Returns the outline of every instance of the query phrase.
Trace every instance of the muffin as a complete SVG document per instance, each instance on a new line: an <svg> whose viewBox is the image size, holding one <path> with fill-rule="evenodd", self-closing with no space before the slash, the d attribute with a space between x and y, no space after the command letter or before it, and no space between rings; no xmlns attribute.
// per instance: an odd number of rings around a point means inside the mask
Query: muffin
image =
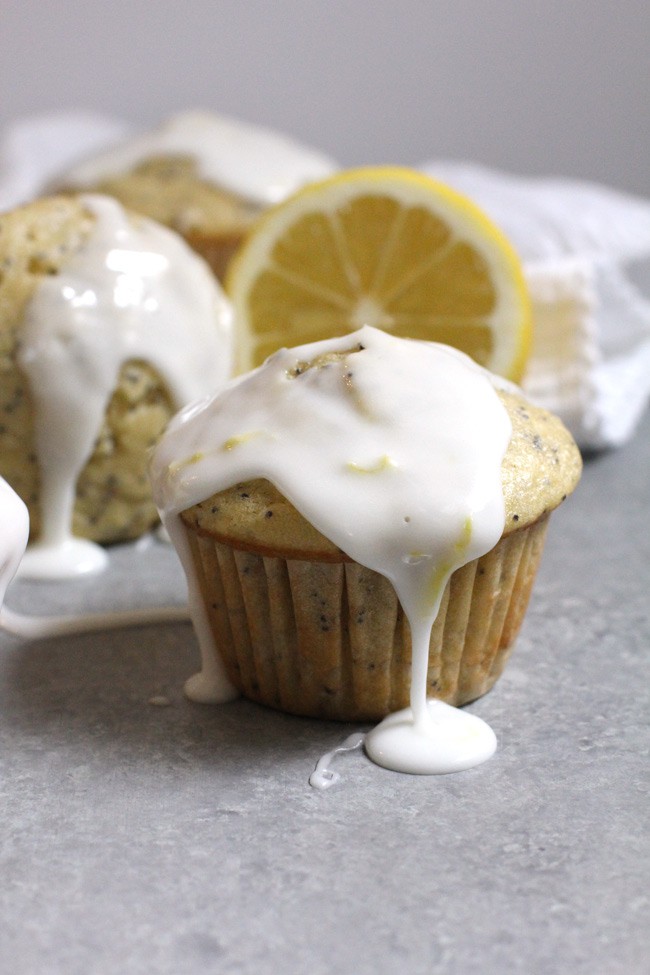
<svg viewBox="0 0 650 975"><path fill-rule="evenodd" d="M158 128L81 163L59 177L57 189L90 190L114 196L128 208L165 224L184 236L189 245L204 257L218 278L222 279L227 265L249 228L264 208L280 200L305 183L326 176L334 170L334 163L323 155L278 134L205 112L195 111L175 115Z"/></svg>
<svg viewBox="0 0 650 975"><path fill-rule="evenodd" d="M230 307L209 269L176 234L139 216L129 215L115 200L95 196L44 198L0 216L0 473L27 504L31 523L31 539L61 549L76 535L102 544L136 538L158 521L147 475L147 453L171 416L187 402L215 389L229 377L231 358Z"/></svg>
<svg viewBox="0 0 650 975"><path fill-rule="evenodd" d="M345 720L375 720L408 705L413 689L412 634L427 636L426 694L457 706L488 692L502 671L523 618L543 548L550 513L576 486L582 465L577 447L559 419L525 402L519 390L491 377L455 349L393 337L366 327L342 339L279 352L255 372L227 388L208 405L175 418L151 461L154 495L186 568L203 658L203 676L189 683L190 697L224 699L231 687L254 701L296 714Z"/></svg>

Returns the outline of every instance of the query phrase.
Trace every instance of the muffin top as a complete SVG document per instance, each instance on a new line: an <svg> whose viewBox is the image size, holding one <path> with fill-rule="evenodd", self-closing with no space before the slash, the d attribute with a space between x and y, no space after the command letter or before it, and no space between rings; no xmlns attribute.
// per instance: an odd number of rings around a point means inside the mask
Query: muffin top
<svg viewBox="0 0 650 975"><path fill-rule="evenodd" d="M580 454L572 437L558 417L529 403L518 391L501 389L496 393L506 409L512 425L512 434L501 467L501 479L505 508L504 535L528 526L558 506L574 489L580 477L582 465ZM196 530L240 549L251 549L268 554L281 554L285 557L317 559L323 561L347 561L349 557L308 522L270 481L259 478L235 484L186 509L182 514L182 519Z"/></svg>
<svg viewBox="0 0 650 975"><path fill-rule="evenodd" d="M95 218L79 199L67 199L60 196L44 198L28 205L0 214L0 341L3 353L9 344L14 344L10 334L21 325L25 306L42 280L48 276L57 274L73 254L83 246L94 226Z"/></svg>
<svg viewBox="0 0 650 975"><path fill-rule="evenodd" d="M205 263L178 236L160 224L128 212L112 198L84 194L77 198L49 196L0 215L0 364L3 374L17 371L28 379L37 418L52 425L70 424L91 411L92 402L101 416L115 385L120 366L131 359L151 363L161 375L177 408L222 385L230 375L232 356L232 317L229 303Z"/></svg>
<svg viewBox="0 0 650 975"><path fill-rule="evenodd" d="M154 335L144 359L158 360L172 391L180 393L179 386L186 386L176 398L180 406L226 379L231 371L231 308L203 261L180 238L161 225L125 210L116 201L95 194L76 197L56 196L42 198L0 215L0 353L14 353L19 330L23 368L45 353L50 342L58 343L60 359L83 345L86 359L97 332L107 333L93 351L98 361L126 351L134 358L145 353L140 332ZM203 372L207 360L219 375L187 383L180 373L189 369L183 361L187 348L199 349L194 373Z"/></svg>
<svg viewBox="0 0 650 975"><path fill-rule="evenodd" d="M196 529L236 546L279 555L337 561L356 557L353 538L361 522L374 523L376 534L399 537L405 559L418 560L420 544L414 544L422 521L432 520L423 531L428 540L439 531L445 539L440 550L456 552L463 547L464 525L473 537L484 510L500 508L500 515L491 521L492 540L535 521L560 503L576 485L581 469L580 455L569 433L557 418L528 404L514 387L495 390L495 380L460 353L446 347L398 339L368 328L341 339L277 353L260 369L238 381L213 402L210 409L176 419L153 461L154 495L160 508L175 512ZM309 498L283 470L284 433L277 433L277 403L286 396L281 423L299 427L297 454L305 469L298 478ZM311 515L330 489L329 464L340 484L339 509L321 521ZM259 385L260 406L248 417L237 404L232 424L226 417L233 400L244 401L247 383ZM304 399L290 387L292 383L312 387ZM217 473L216 490L209 490L210 470ZM266 371L275 378L267 385L260 379ZM229 470L241 473L228 483ZM266 408L275 416L267 424ZM334 450L333 459L321 456Z"/></svg>

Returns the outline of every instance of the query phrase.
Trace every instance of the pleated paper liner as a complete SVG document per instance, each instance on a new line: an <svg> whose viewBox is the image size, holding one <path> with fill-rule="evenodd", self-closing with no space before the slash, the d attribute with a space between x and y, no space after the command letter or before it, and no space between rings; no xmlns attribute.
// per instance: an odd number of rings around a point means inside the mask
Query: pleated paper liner
<svg viewBox="0 0 650 975"><path fill-rule="evenodd" d="M186 527L215 640L231 681L246 698L292 714L349 721L376 720L409 704L411 660L410 630L391 584L383 576L354 562L324 562L287 559L237 549ZM428 675L429 695L459 706L488 692L502 672L520 628L542 554L549 515L504 537L489 553L456 571L449 581L431 637Z"/></svg>

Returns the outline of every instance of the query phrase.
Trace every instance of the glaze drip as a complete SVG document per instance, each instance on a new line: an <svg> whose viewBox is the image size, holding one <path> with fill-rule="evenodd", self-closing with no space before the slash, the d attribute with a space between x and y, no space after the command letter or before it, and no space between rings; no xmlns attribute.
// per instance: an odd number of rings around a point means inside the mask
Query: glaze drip
<svg viewBox="0 0 650 975"><path fill-rule="evenodd" d="M165 383L177 408L220 387L231 373L231 308L207 267L175 234L143 218L131 219L117 202L100 196L84 196L82 202L97 219L88 239L57 274L43 279L26 309L18 363L28 378L35 411L35 437L41 488L42 531L39 541L29 549L20 569L22 575L38 578L62 578L101 569L107 560L104 551L92 542L71 536L76 480L92 452L111 395L117 384L120 368L126 361L140 359L152 364Z"/></svg>
<svg viewBox="0 0 650 975"><path fill-rule="evenodd" d="M179 413L153 455L151 470L154 498L187 572L191 610L202 650L203 670L188 687L188 693L202 700L226 700L235 693L225 674L202 604L180 512L232 484L260 477L270 480L304 517L352 559L386 576L392 582L411 627L413 654L410 710L388 719L369 736L366 748L373 760L388 767L424 774L470 767L490 756L496 744L492 731L474 715L426 701L429 638L447 581L454 570L488 552L500 538L505 524L500 466L511 436L510 420L496 393L491 377L463 354L446 346L399 339L367 326L351 336L277 352L257 370L235 381L213 398Z"/></svg>

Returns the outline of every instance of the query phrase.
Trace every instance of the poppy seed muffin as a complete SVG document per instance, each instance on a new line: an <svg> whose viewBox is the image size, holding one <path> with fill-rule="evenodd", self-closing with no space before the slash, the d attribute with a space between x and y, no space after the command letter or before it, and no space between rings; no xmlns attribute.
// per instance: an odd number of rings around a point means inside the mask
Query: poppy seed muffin
<svg viewBox="0 0 650 975"><path fill-rule="evenodd" d="M242 480L178 510L177 538L195 577L206 622L230 684L250 699L292 713L345 720L374 720L407 706L411 681L411 631L405 611L387 574L362 564L323 534L266 477ZM492 547L458 567L448 578L429 640L428 695L458 706L489 691L502 671L522 621L543 548L550 513L576 487L582 465L577 447L559 419L528 404L513 387L496 392L512 430L500 467L505 514L501 537ZM282 441L272 423L265 434L263 406L252 432L206 448L215 465L228 463L224 455L270 436L268 460ZM203 463L201 450L165 468L154 459L155 477L161 477L158 504L171 492L170 481ZM375 433L377 418L356 391L342 393L350 412L365 414L360 421ZM374 476L393 478L401 461L357 467L362 491ZM302 376L306 370L336 368L331 356L317 356L294 373ZM356 334L377 344L404 342L366 330ZM346 376L356 375L352 349L344 354ZM401 561L415 563L424 557L416 550ZM184 433L182 421L166 437ZM213 419L218 416L225 397L214 405ZM276 399L281 376L270 384ZM312 490L318 493L320 480L316 477ZM426 506L427 484L420 500ZM272 369L273 356L262 369ZM162 442L162 455L172 455Z"/></svg>
<svg viewBox="0 0 650 975"><path fill-rule="evenodd" d="M46 197L0 216L0 472L29 508L32 541L40 537L50 512L44 510L43 490L51 480L44 457L59 450L62 461L77 450L77 425L86 417L91 421L98 396L98 421L77 475L69 470L73 495L72 534L103 543L136 538L158 521L146 471L147 454L172 414L187 400L164 372L162 355L156 351L156 341L167 341L166 313L162 307L170 284L176 291L172 313L179 343L190 347L208 371L212 362L215 383L225 380L229 371L229 309L210 272L185 244L166 229L126 213L115 201L94 197ZM183 311L185 295L200 293L200 329L190 319L197 306L193 298ZM205 384L198 383L186 397L198 395ZM60 482L52 488L62 506ZM170 254L181 266L170 267ZM149 344L155 354L145 354Z"/></svg>

